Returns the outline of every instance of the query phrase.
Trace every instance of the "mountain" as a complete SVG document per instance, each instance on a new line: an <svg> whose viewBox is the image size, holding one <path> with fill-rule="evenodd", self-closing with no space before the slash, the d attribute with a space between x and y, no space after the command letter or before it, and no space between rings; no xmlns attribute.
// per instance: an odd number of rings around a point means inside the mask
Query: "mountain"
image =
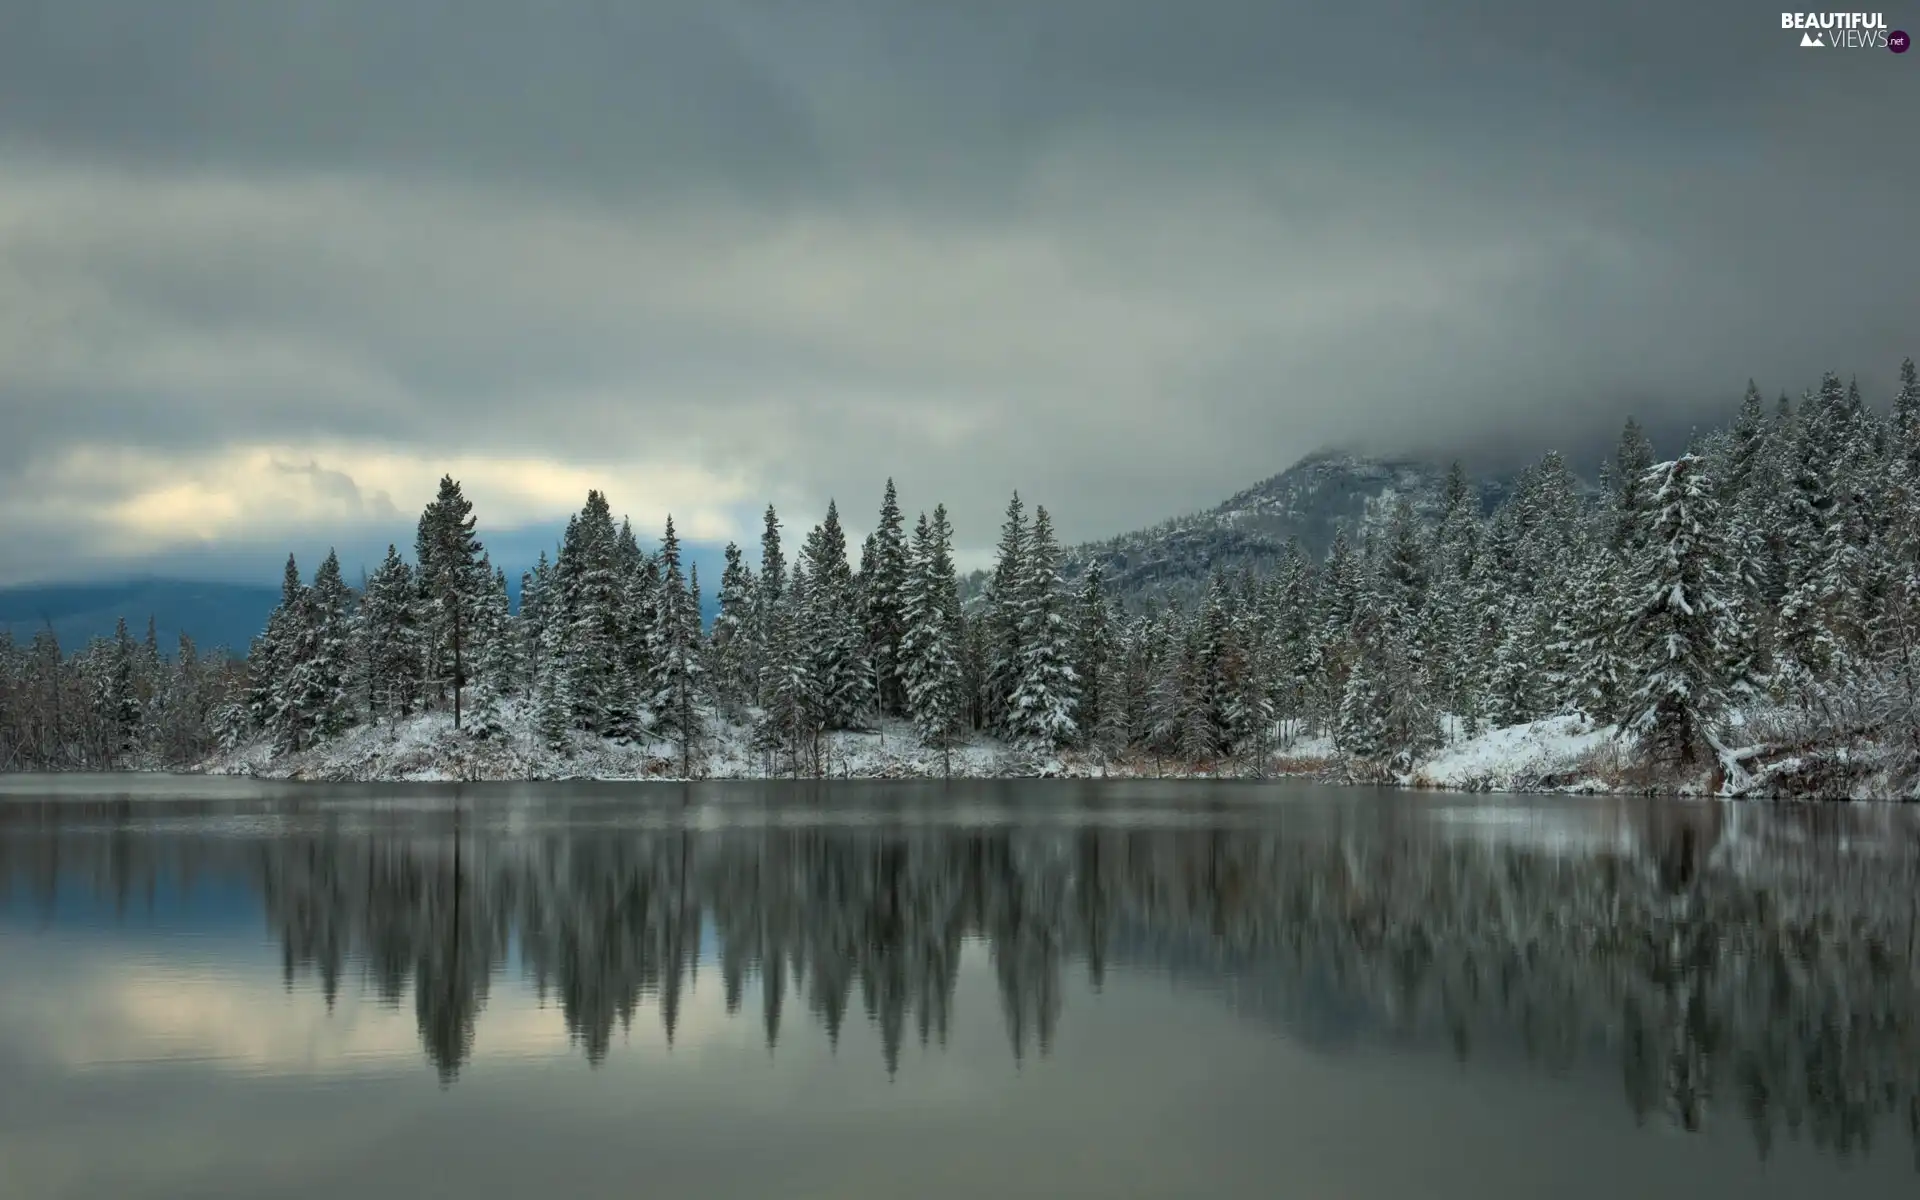
<svg viewBox="0 0 1920 1200"><path fill-rule="evenodd" d="M1262 574L1276 566L1290 538L1297 537L1313 559L1322 557L1341 527L1355 539L1385 522L1401 497L1407 498L1422 519L1434 520L1439 514L1450 464L1409 458L1373 458L1327 450L1306 457L1284 471L1243 490L1208 511L1168 520L1146 529L1068 548L1062 555L1062 574L1070 579L1080 576L1092 561L1103 565L1111 593L1130 603L1189 597L1203 587L1211 573L1246 568ZM1469 475L1486 512L1510 491L1513 475ZM985 572L978 572L966 581L969 594L984 585Z"/></svg>
<svg viewBox="0 0 1920 1200"><path fill-rule="evenodd" d="M279 587L202 581L143 579L108 583L24 585L0 589L0 628L24 644L50 624L66 652L78 651L94 636L111 636L118 618L124 617L136 638L143 638L149 617L154 621L160 650L172 654L183 630L204 651L221 645L243 654L253 636L260 630L279 599Z"/></svg>

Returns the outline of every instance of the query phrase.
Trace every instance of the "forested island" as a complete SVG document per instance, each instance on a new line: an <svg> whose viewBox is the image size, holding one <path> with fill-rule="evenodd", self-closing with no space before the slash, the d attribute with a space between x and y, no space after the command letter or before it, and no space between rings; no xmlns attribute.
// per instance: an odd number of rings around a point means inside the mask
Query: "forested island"
<svg viewBox="0 0 1920 1200"><path fill-rule="evenodd" d="M1401 500L1337 533L1321 557L1293 542L1270 571L1217 571L1196 599L1144 603L1111 595L1100 556L1068 573L1047 509L1010 499L991 572L963 589L944 505L908 517L889 481L872 534L853 549L833 502L788 555L789 529L769 506L756 560L729 544L711 623L670 516L652 548L593 490L554 553L521 577L518 605L482 542L472 504L449 475L421 516L411 559L395 548L355 586L331 554L309 576L289 557L280 605L243 656L161 647L126 627L69 656L48 631L26 645L0 640L0 767L11 770L171 767L318 778L797 777L918 774L1174 774L1256 778L1293 771L1358 781L1508 789L1558 788L1834 798L1920 797L1920 382L1910 359L1884 412L1834 373L1798 400L1769 403L1752 383L1733 418L1664 460L1633 420L1592 487L1555 451L1528 468L1492 510L1457 465L1436 513Z"/></svg>

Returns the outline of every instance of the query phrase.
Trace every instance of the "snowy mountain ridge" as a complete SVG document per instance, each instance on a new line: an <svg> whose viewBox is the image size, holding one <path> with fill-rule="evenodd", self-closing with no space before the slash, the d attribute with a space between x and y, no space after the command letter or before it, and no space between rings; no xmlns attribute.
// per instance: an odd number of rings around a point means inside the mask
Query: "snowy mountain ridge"
<svg viewBox="0 0 1920 1200"><path fill-rule="evenodd" d="M1312 453L1281 472L1241 490L1210 510L1169 519L1151 527L1070 548L1063 553L1062 575L1077 578L1093 561L1101 563L1113 594L1130 601L1184 598L1203 586L1212 572L1250 569L1258 573L1271 569L1294 537L1316 562L1343 528L1354 541L1383 526L1402 497L1424 521L1439 517L1450 464L1425 459L1372 457L1337 449ZM1512 475L1468 475L1469 482L1479 496L1483 511L1490 511L1512 489Z"/></svg>

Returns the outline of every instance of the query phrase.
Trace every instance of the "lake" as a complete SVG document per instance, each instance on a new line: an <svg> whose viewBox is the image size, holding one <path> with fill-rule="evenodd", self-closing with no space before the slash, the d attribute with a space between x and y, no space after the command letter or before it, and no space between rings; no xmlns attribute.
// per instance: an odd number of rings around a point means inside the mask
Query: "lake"
<svg viewBox="0 0 1920 1200"><path fill-rule="evenodd" d="M1920 812L1898 807L1782 807L1646 800L1458 796L1275 784L1032 781L951 783L345 786L138 776L0 777L0 1197L151 1197L1132 1197L1892 1197L1920 1186Z"/></svg>

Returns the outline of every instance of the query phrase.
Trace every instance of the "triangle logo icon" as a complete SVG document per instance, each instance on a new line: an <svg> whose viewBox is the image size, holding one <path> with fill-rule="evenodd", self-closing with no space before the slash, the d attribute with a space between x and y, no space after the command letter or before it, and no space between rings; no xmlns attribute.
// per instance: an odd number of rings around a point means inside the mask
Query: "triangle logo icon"
<svg viewBox="0 0 1920 1200"><path fill-rule="evenodd" d="M1804 48L1809 47L1825 47L1820 35L1809 32L1804 34L1800 46Z"/></svg>

